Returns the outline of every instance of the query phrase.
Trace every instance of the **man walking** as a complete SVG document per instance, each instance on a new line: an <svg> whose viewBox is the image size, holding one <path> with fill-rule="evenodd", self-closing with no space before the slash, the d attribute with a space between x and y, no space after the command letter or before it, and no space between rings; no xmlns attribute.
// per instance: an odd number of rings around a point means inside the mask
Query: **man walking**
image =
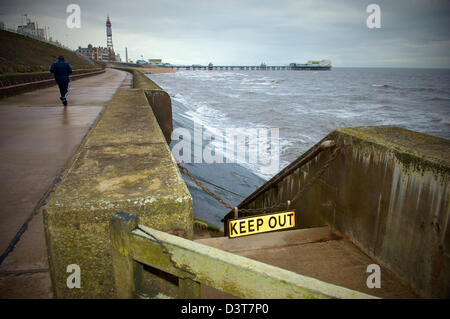
<svg viewBox="0 0 450 319"><path fill-rule="evenodd" d="M53 63L50 68L50 72L54 74L55 80L59 87L60 92L61 96L60 98L64 106L67 106L67 96L69 91L70 83L69 75L72 74L72 69L69 63L65 62L63 56L59 56L58 61Z"/></svg>

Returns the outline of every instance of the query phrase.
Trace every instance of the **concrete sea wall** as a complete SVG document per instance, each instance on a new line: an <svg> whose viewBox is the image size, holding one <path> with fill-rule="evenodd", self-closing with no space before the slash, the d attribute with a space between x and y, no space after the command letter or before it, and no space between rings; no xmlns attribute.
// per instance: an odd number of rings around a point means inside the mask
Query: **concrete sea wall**
<svg viewBox="0 0 450 319"><path fill-rule="evenodd" d="M293 202L291 207L297 210L296 224L301 228L329 225L338 233L350 239L361 249L395 274L412 288L418 294L425 297L450 298L450 232L449 227L450 203L450 193L448 181L450 169L450 141L392 126L345 128L334 131L322 140L334 140L340 149L335 159L321 177L297 200ZM313 177L330 157L332 148L319 154L316 158L292 172L264 191L257 191L240 204L240 208L255 208L266 207L289 200ZM285 171L307 156L313 148L287 167ZM233 217L231 212L225 219Z"/></svg>
<svg viewBox="0 0 450 319"><path fill-rule="evenodd" d="M114 68L129 72L133 74L133 87L136 88L143 89L150 105L161 129L168 144L171 142L171 134L173 130L172 115L172 109L170 96L164 90L151 80L144 74L145 70L139 70L131 68L121 67L116 67Z"/></svg>
<svg viewBox="0 0 450 319"><path fill-rule="evenodd" d="M143 224L186 238L192 238L193 232L192 198L180 174L163 133L148 101L148 97L142 88L120 88L106 107L96 125L91 131L76 155L71 166L57 187L44 208L44 221L52 282L56 298L115 298L114 277L110 245L109 222L112 215L120 211L138 215ZM67 288L67 266L72 264L79 265L81 273L81 288Z"/></svg>
<svg viewBox="0 0 450 319"><path fill-rule="evenodd" d="M140 88L144 90L149 103L151 106L160 126L168 144L170 144L171 140L171 134L173 130L172 117L172 113L171 100L169 95L155 83L149 80L142 71L134 70L133 73L133 82L135 88Z"/></svg>

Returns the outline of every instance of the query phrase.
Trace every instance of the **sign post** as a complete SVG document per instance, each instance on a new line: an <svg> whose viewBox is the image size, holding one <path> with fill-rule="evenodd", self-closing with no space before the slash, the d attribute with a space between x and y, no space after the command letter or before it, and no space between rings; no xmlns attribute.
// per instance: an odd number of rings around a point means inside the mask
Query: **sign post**
<svg viewBox="0 0 450 319"><path fill-rule="evenodd" d="M231 238L250 235L260 233L268 232L285 229L291 228L295 227L295 210L289 210L291 211L279 212L270 214L245 217L229 220L228 221L228 237Z"/></svg>

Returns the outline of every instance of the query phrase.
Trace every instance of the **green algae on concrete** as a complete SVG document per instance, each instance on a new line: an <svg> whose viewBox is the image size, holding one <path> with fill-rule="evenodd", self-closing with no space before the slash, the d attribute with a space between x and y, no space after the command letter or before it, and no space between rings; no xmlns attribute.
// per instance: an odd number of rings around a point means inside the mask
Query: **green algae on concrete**
<svg viewBox="0 0 450 319"><path fill-rule="evenodd" d="M145 70L140 70L132 69L133 77L133 86L134 88L138 88L146 90L162 90L162 88L160 87L154 82L147 77L143 71Z"/></svg>
<svg viewBox="0 0 450 319"><path fill-rule="evenodd" d="M422 171L433 170L437 175L450 174L450 140L440 138L394 126L372 126L368 127L346 128L339 128L338 131L356 137L367 142L371 142L388 147L392 150L395 156L406 168L410 168L414 171Z"/></svg>
<svg viewBox="0 0 450 319"><path fill-rule="evenodd" d="M141 225L134 226L137 222L136 217L121 213L117 213L111 220L111 233L115 257L114 268L120 270L121 277L117 282L118 295L123 298L131 298L137 295L136 288L136 278L141 278L141 265L147 265L178 278L178 292L172 292L171 296L195 298L200 297L199 283L207 285L241 298L375 298L369 295L298 274L215 248L191 241ZM145 295L155 295L154 291Z"/></svg>
<svg viewBox="0 0 450 319"><path fill-rule="evenodd" d="M450 168L450 141L397 127L389 126L369 127L341 128L331 133L320 142L315 147L325 140L335 140L340 150L336 159L316 183L311 186L300 198L292 203L291 208L298 210L296 224L301 228L329 225L337 232L352 240L359 248L396 275L420 296L450 298L450 229L449 224L450 208L450 188L448 183ZM330 157L332 149L321 153L312 161L294 171L274 186L260 195L247 198L239 207L246 208L258 208L271 206L291 199L318 171ZM308 151L287 167L302 159Z"/></svg>
<svg viewBox="0 0 450 319"><path fill-rule="evenodd" d="M116 298L110 243L109 226L110 217L115 213L121 211L139 216L142 223L158 229L191 239L193 232L192 199L177 168L173 157L142 89L118 89L112 100L106 107L97 125L91 132L77 154L72 165L44 208L44 219L52 280L56 298ZM65 283L70 274L65 271L69 264L78 264L81 270L81 289L69 289Z"/></svg>

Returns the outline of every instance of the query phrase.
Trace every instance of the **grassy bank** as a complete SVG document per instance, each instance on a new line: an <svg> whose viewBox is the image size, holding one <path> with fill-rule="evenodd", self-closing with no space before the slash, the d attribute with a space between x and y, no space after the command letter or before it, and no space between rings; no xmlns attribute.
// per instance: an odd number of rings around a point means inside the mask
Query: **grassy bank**
<svg viewBox="0 0 450 319"><path fill-rule="evenodd" d="M70 63L73 69L83 69L98 68L99 65L90 63L85 59L74 53L65 49L37 40L17 34L2 30L0 30L0 74L5 73L15 73L38 72L48 71L51 64L55 61L59 55L63 55L66 61Z"/></svg>

